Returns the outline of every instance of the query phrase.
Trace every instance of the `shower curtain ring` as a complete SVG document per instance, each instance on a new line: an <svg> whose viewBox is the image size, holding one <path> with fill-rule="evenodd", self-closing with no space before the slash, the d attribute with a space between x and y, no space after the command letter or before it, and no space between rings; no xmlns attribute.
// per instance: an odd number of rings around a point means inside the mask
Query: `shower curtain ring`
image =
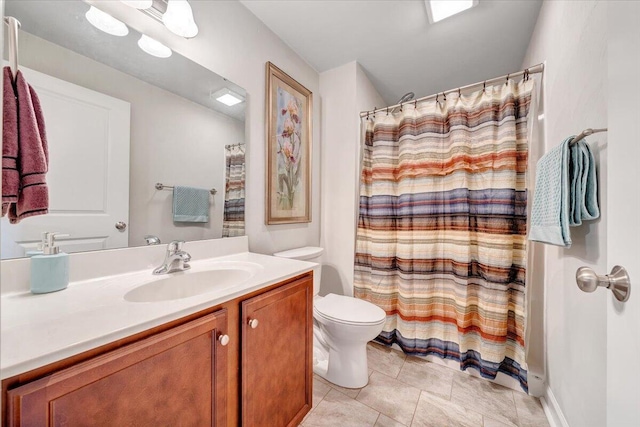
<svg viewBox="0 0 640 427"><path fill-rule="evenodd" d="M437 93L436 96L436 102L438 105L439 101L439 93Z"/></svg>
<svg viewBox="0 0 640 427"><path fill-rule="evenodd" d="M443 92L444 101L446 102L447 100L446 94L447 93Z"/></svg>
<svg viewBox="0 0 640 427"><path fill-rule="evenodd" d="M509 74L507 74L506 79L505 85L508 85L509 79Z"/></svg>
<svg viewBox="0 0 640 427"><path fill-rule="evenodd" d="M459 88L457 89L459 98L461 97L461 89Z"/></svg>
<svg viewBox="0 0 640 427"><path fill-rule="evenodd" d="M417 109L417 98L414 102L414 109Z"/></svg>
<svg viewBox="0 0 640 427"><path fill-rule="evenodd" d="M486 81L484 81L483 84L483 92L485 92L486 88Z"/></svg>
<svg viewBox="0 0 640 427"><path fill-rule="evenodd" d="M386 114L388 117L389 113L389 107L387 107L386 110Z"/></svg>

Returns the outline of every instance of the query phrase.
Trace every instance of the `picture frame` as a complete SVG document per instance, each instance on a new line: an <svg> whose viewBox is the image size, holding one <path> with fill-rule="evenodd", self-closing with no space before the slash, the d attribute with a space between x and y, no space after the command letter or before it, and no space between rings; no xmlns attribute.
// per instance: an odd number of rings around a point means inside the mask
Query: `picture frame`
<svg viewBox="0 0 640 427"><path fill-rule="evenodd" d="M311 159L312 137L312 92L270 62L266 62L266 187L265 202L266 210L265 221L267 225L311 222Z"/></svg>

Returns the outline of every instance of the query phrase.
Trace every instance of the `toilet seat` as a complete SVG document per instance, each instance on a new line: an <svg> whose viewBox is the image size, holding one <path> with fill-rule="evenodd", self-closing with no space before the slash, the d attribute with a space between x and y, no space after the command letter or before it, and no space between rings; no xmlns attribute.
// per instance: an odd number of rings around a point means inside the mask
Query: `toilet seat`
<svg viewBox="0 0 640 427"><path fill-rule="evenodd" d="M319 298L314 301L314 314L326 320L343 324L368 326L380 324L384 322L386 318L386 312L379 307L369 302L355 298L333 294L329 294L322 298Z"/></svg>

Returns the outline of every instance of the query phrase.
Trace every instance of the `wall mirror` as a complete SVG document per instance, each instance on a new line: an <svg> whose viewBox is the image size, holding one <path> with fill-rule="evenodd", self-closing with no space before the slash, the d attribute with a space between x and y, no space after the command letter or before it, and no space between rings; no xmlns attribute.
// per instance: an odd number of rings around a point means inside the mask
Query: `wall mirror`
<svg viewBox="0 0 640 427"><path fill-rule="evenodd" d="M80 0L9 1L5 1L5 15L17 18L21 24L19 35L19 68L40 98L45 119L50 156L47 178L50 198L49 214L24 219L18 224L12 224L4 217L1 223L2 259L22 257L36 248L42 232L47 231L69 234L60 240L61 250L72 252L147 245L146 236L158 236L163 244L175 239L196 240L244 234L244 212L245 90L211 71L174 52L145 41L146 36L127 26L125 35L110 35L91 24L87 16L91 6ZM172 186L187 186L216 190L209 197L208 222L174 222ZM7 40L5 36L4 61L7 66ZM237 100L222 104L229 94ZM155 188L157 183L164 184L164 189Z"/></svg>

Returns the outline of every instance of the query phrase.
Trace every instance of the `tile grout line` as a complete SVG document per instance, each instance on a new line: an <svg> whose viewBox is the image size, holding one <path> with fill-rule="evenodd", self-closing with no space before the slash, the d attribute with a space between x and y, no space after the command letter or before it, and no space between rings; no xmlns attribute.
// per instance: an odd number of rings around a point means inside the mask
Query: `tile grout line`
<svg viewBox="0 0 640 427"><path fill-rule="evenodd" d="M409 426L413 425L413 422L415 418L417 410L418 404L419 406L420 399L422 395L423 391L421 390L420 389L420 394L418 398L418 401L416 402L416 406L415 406L411 421L409 425Z"/></svg>

